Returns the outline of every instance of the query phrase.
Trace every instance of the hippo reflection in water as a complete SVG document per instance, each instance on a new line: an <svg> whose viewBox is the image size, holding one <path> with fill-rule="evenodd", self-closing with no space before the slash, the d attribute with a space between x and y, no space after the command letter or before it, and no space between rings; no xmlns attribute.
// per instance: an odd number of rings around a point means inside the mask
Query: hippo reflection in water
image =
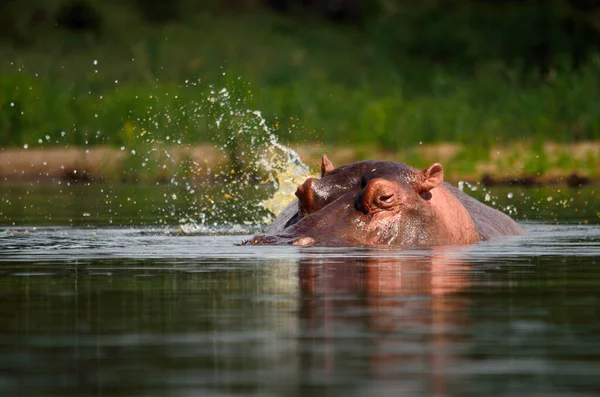
<svg viewBox="0 0 600 397"><path fill-rule="evenodd" d="M288 244L303 246L352 246L357 245L428 246L454 244L470 244L498 236L524 235L523 229L508 216L483 204L443 181L443 167L437 162L422 171L401 163L369 160L350 164L337 168L323 154L320 179L308 178L296 191L297 199L278 216L263 236L255 236L250 242L255 245Z"/></svg>

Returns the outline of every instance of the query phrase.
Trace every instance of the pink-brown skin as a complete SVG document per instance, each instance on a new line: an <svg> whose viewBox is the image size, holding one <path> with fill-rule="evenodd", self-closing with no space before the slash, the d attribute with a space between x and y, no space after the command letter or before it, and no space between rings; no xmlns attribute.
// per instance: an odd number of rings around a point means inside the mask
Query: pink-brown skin
<svg viewBox="0 0 600 397"><path fill-rule="evenodd" d="M400 163L381 161L364 161L335 169L327 157L323 155L321 179L308 178L297 190L298 203L284 211L268 231L269 236L257 236L252 240L252 244L290 244L302 246L321 245L333 246L374 245L411 246L424 245L471 244L496 235L514 235L523 234L522 229L507 216L476 201L443 182L443 168L438 162L421 171Z"/></svg>

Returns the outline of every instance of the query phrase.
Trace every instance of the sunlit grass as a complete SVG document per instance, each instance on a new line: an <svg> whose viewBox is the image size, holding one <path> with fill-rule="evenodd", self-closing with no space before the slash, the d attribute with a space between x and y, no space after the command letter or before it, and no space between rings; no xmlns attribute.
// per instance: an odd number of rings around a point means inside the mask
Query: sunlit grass
<svg viewBox="0 0 600 397"><path fill-rule="evenodd" d="M417 63L408 57L403 65L394 64L354 28L327 25L315 20L290 20L280 16L261 14L240 17L200 14L184 22L160 27L147 25L136 19L114 18L100 38L51 30L43 34L29 46L15 49L6 45L0 48L0 146L105 145L134 147L138 135L145 131L161 143L178 138L186 143L223 141L222 132L215 133L208 106L194 112L194 104L204 104L211 88L237 90L244 107L260 110L282 142L369 145L392 151L400 151L420 143L457 142L474 148L470 157L497 144L508 144L516 140L568 142L600 139L600 108L595 104L600 76L600 56L593 57L576 71L566 64L543 76L502 67L481 67L474 73L462 73L441 68L423 68L417 82L411 80ZM539 162L532 162L528 169L543 167Z"/></svg>

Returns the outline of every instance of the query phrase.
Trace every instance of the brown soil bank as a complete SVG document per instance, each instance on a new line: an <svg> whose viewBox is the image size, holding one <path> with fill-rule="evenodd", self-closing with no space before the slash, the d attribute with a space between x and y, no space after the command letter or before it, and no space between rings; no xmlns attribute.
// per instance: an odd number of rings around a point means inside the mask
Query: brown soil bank
<svg viewBox="0 0 600 397"><path fill-rule="evenodd" d="M486 150L453 144L422 145L399 152L390 152L368 147L327 147L319 145L301 145L294 148L305 162L316 170L322 153L326 153L336 166L364 159L377 159L399 161L418 167L425 167L436 161L444 164L446 179L452 182L460 181L481 182L487 185L504 184L536 185L543 184L560 184L574 186L589 184L600 184L600 142L587 142L572 144L561 144L547 143L542 146L521 142L513 145L499 146ZM194 171L190 177L203 177L211 170L227 165L228 160L224 154L210 145L199 145L191 147L153 147L141 154L134 151L103 147L83 148L13 149L0 149L0 181L51 181L55 180L78 181L135 181L144 182L167 181L176 172L180 172L183 162L192 162Z"/></svg>

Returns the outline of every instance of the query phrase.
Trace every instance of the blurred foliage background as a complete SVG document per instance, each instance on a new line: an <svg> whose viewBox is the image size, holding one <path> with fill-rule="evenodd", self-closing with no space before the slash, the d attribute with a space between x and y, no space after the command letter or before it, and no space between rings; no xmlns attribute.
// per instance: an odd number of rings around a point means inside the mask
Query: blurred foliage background
<svg viewBox="0 0 600 397"><path fill-rule="evenodd" d="M284 143L317 142L332 144L372 145L394 151L422 143L457 142L485 148L518 140L570 142L600 139L600 107L596 102L600 88L600 1L585 0L511 1L489 0L215 0L4 0L0 6L0 147L67 145L130 145L138 134L148 132L163 142L176 139L187 143L208 142L215 139L214 112L204 102L223 87L233 94L238 107L260 110Z"/></svg>

